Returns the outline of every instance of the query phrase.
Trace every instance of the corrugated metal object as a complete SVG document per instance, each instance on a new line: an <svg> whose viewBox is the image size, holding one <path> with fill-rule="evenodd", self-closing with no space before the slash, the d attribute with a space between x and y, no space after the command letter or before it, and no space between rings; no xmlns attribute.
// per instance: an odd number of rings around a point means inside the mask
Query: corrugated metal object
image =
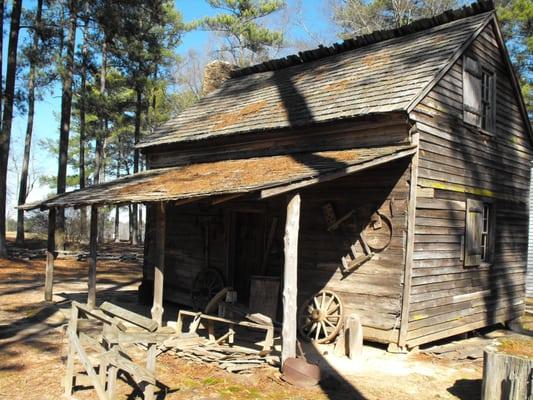
<svg viewBox="0 0 533 400"><path fill-rule="evenodd" d="M251 192L295 183L320 176L325 173L338 172L342 175L343 170L360 165L362 169L380 162L387 162L393 159L408 156L416 150L412 145L380 147L310 153L302 153L201 163L177 167L151 170L54 197L39 203L26 205L21 208L27 209L61 207L75 207L99 204L118 204L193 199L209 196Z"/></svg>
<svg viewBox="0 0 533 400"><path fill-rule="evenodd" d="M320 370L318 366L310 363L302 358L288 358L283 365L282 370L282 379L289 383L299 387L309 387L317 385L320 380Z"/></svg>

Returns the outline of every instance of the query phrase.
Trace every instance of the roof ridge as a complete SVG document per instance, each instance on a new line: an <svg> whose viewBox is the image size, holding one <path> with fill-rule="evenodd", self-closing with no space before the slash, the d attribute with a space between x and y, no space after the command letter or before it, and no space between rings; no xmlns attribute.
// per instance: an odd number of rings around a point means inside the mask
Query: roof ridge
<svg viewBox="0 0 533 400"><path fill-rule="evenodd" d="M305 63L321 59L334 55L360 48L387 40L426 30L441 25L494 10L494 4L493 0L478 0L478 1L458 9L452 10L448 10L436 16L417 20L411 23L398 28L377 31L345 40L339 43L335 43L330 46L319 45L318 48L305 51L290 55L282 58L269 60L262 63L238 69L231 72L231 77L234 78L257 73L278 70Z"/></svg>

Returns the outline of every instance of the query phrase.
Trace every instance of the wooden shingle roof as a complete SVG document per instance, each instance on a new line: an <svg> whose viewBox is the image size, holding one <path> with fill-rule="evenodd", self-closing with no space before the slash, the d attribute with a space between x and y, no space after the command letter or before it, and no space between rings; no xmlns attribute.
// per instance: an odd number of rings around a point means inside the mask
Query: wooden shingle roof
<svg viewBox="0 0 533 400"><path fill-rule="evenodd" d="M217 136L303 126L366 115L406 110L409 105L431 82L434 78L461 50L464 44L477 34L492 18L493 12L479 6L460 15L449 12L433 19L420 21L417 27L409 27L378 33L364 40L352 40L351 45L347 44L322 49L316 55L301 53L299 58L290 57L238 71L219 88L162 126L140 144L141 148L177 142L192 141Z"/></svg>
<svg viewBox="0 0 533 400"><path fill-rule="evenodd" d="M186 199L199 199L204 197L248 193L277 188L287 185L297 185L301 187L341 177L358 171L412 155L417 150L412 144L380 147L271 156L201 163L169 168L153 169L52 197L44 201L20 206L27 210L39 208L46 209L57 207L76 207L92 205L136 203L143 203L159 201L172 201Z"/></svg>

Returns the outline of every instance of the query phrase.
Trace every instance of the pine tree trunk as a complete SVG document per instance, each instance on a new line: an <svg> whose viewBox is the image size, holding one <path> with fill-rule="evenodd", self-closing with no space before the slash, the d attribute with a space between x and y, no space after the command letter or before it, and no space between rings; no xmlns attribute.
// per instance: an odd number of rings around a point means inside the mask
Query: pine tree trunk
<svg viewBox="0 0 533 400"><path fill-rule="evenodd" d="M114 231L114 240L115 242L119 242L119 235L120 217L120 213L119 206L116 206L115 209ZM117 160L116 176L117 180L120 176L120 159L118 162Z"/></svg>
<svg viewBox="0 0 533 400"><path fill-rule="evenodd" d="M139 86L136 89L136 107L135 118L134 141L135 145L139 143L140 139L141 129L142 105L142 90ZM132 244L139 244L138 208L138 204L133 204L132 209L132 228L133 232L132 237ZM140 156L138 148L134 148L134 163L133 170L134 174L139 172L139 166Z"/></svg>
<svg viewBox="0 0 533 400"><path fill-rule="evenodd" d="M12 123L17 63L17 52L20 23L20 18L22 6L22 0L14 0L11 18L11 24L9 37L8 54L8 61L6 75L6 82L2 120L2 129L0 132L0 257L7 257L6 238L6 228L7 176L10 145Z"/></svg>
<svg viewBox="0 0 533 400"><path fill-rule="evenodd" d="M108 124L106 116L104 115L101 122L101 131L96 140L96 155L97 167L95 171L96 179L97 179L96 183L101 183L105 181L105 147L107 135ZM106 94L107 63L107 37L105 37L102 46L102 60L100 76L100 92L103 99L105 100ZM104 243L105 227L105 214L103 211L99 216L98 243Z"/></svg>
<svg viewBox="0 0 533 400"><path fill-rule="evenodd" d="M0 0L0 32L4 32L4 26L3 22L4 18L4 8L5 4L4 0ZM2 111L3 97L2 93L3 87L3 78L1 73L0 76L0 115L2 115ZM0 71L3 71L3 34L1 39L0 37ZM1 130L1 119L0 121L0 132Z"/></svg>
<svg viewBox="0 0 533 400"><path fill-rule="evenodd" d="M38 0L36 14L34 30L33 34L32 53L30 60L30 65L28 81L28 107L27 122L23 160L19 188L18 206L24 204L26 200L28 183L29 167L29 163L33 130L34 113L35 105L35 59L39 44L41 19L43 4L43 0ZM24 210L19 209L17 213L17 229L16 242L19 246L23 245L25 240L24 233Z"/></svg>
<svg viewBox="0 0 533 400"><path fill-rule="evenodd" d="M132 220L133 222L133 208L131 204L128 205L129 217L129 241L132 245L133 244L134 236L133 225Z"/></svg>
<svg viewBox="0 0 533 400"><path fill-rule="evenodd" d="M69 0L69 11L68 30L66 44L66 50L65 69L63 79L61 105L60 136L59 145L59 159L57 185L57 193L60 194L66 191L67 168L70 124L72 105L72 92L74 65L74 60L75 42L77 22L77 15L75 7L76 0ZM63 208L59 208L57 214L56 237L56 249L64 249L65 245L65 212Z"/></svg>
<svg viewBox="0 0 533 400"><path fill-rule="evenodd" d="M88 53L88 30L89 26L88 15L88 3L86 0L85 5L85 19L83 31L82 61L81 68L81 79L80 96L79 119L80 120L79 135L79 188L82 189L86 187L85 164L85 151L86 129L86 89L87 75ZM80 211L80 236L82 240L87 238L87 207L82 207Z"/></svg>

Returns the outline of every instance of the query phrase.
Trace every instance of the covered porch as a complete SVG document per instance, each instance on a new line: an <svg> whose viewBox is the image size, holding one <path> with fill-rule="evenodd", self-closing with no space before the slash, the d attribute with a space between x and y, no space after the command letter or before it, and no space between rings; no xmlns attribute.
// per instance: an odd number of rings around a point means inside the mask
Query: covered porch
<svg viewBox="0 0 533 400"><path fill-rule="evenodd" d="M91 215L89 271L87 302L89 307L96 307L96 278L98 218L98 208L103 205L137 203L147 204L150 210L147 232L147 254L142 292L153 292L152 319L162 325L163 299L194 306L186 290L180 290L177 275L187 276L187 269L177 267L181 243L174 233L176 222L192 208L200 209L207 217L196 220L205 234L199 239L189 231L182 232L189 240L199 242L198 264L206 268L213 267L214 253L218 252L224 261L218 267L225 281L223 286L232 286L242 301L252 305L254 296L250 285L256 275L279 277L282 290L282 307L279 318L282 322L282 361L296 355L298 288L298 243L301 207L305 207L305 196L300 195L311 187L319 191L323 184L345 178L359 172L396 163L413 155L417 149L407 145L276 156L224 161L153 170L52 198L39 204L29 205L24 208L39 208L49 210L49 233L45 288L45 298L51 301L53 286L55 213L59 207L91 207ZM222 219L221 248L211 239L208 209L217 209L217 217ZM273 257L270 251L278 230L283 232L282 252ZM275 213L269 213L273 204L277 204ZM189 281L192 285L193 277L189 272Z"/></svg>

